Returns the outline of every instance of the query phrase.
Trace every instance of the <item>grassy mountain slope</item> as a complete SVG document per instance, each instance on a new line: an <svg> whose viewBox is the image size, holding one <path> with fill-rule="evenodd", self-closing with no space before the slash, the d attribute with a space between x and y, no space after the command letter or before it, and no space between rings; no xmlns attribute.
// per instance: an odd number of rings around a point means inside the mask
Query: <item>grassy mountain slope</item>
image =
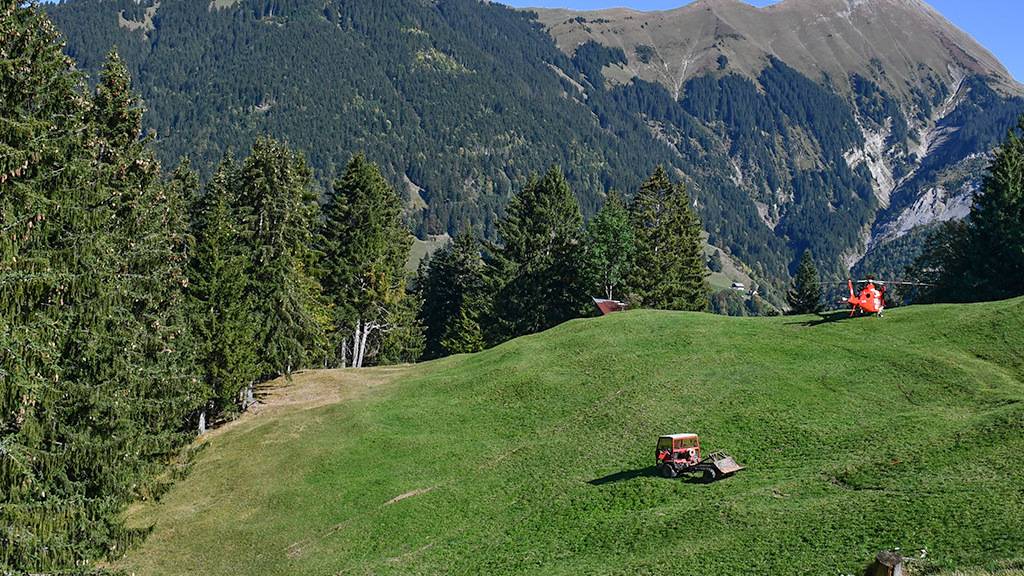
<svg viewBox="0 0 1024 576"><path fill-rule="evenodd" d="M480 353L384 372L312 372L276 389L268 408L212 435L189 476L159 503L132 510L132 523L156 526L151 538L118 566L143 574L795 574L857 573L882 547L925 548L942 568L972 568L1019 557L1024 545L1024 470L1017 460L1024 447L1024 298L1002 303L893 309L883 321L872 317L819 323L816 318L734 319L698 314L641 311L572 323ZM658 433L699 431L706 450L727 450L749 467L738 476L710 485L652 477L649 470Z"/></svg>

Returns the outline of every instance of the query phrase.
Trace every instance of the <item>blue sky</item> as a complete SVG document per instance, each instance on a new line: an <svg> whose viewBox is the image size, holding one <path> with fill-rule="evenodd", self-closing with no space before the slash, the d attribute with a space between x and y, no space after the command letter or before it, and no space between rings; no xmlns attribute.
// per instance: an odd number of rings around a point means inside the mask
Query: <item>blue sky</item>
<svg viewBox="0 0 1024 576"><path fill-rule="evenodd" d="M1003 62L1018 81L1024 82L1024 45L1021 41L1021 25L1024 21L1024 0L926 0L955 24L973 36ZM597 9L621 6L626 6L642 10L661 10L674 8L688 3L688 0L501 0L504 4L521 7L556 7L578 9ZM751 4L762 6L775 3L771 0L746 0Z"/></svg>

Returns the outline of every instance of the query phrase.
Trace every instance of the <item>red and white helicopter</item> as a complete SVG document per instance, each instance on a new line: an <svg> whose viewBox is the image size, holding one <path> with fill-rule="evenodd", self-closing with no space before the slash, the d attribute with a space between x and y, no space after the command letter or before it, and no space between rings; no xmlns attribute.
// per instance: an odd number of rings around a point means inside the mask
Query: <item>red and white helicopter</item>
<svg viewBox="0 0 1024 576"><path fill-rule="evenodd" d="M868 275L867 279L855 281L851 279L847 281L849 289L849 298L840 302L851 305L851 317L858 314L875 314L879 317L883 316L886 305L885 295L887 286L932 286L928 284L911 282L877 280ZM865 285L859 291L855 291L854 284Z"/></svg>

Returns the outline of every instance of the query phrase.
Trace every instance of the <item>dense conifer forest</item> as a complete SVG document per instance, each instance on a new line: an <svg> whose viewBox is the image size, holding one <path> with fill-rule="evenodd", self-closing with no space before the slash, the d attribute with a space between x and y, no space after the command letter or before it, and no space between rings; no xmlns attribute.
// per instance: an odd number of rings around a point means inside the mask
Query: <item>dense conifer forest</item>
<svg viewBox="0 0 1024 576"><path fill-rule="evenodd" d="M724 56L717 69L689 79L676 99L664 86L635 78L626 84L605 80L605 71L627 62L623 51L587 41L567 56L530 14L472 0L311 2L307 0L215 2L196 0L156 4L151 0L72 0L47 9L68 38L67 51L85 71L96 72L110 46L117 45L148 104L144 127L153 134L155 154L167 166L187 154L205 181L228 150L247 150L260 134L270 134L305 152L320 193L324 195L354 153L365 153L403 199L403 215L416 235L473 233L490 241L498 238L497 222L515 191L553 164L561 167L586 219L594 216L612 189L630 195L658 164L685 180L712 243L748 265L764 296L782 306L786 286L804 249L811 249L821 273L842 278L866 251L865 238L871 228L913 202L945 166L994 146L1024 107L1024 100L997 94L981 77L968 77L964 100L937 127L957 133L931 153L889 206L878 198L868 166L847 161L848 153L865 145L864 129L885 129L895 154L893 178L900 179L912 169L909 145L923 137L908 130L909 109L868 77L807 78L780 60L772 58L756 79L735 74ZM915 88L914 115L926 117L950 95L942 83Z"/></svg>

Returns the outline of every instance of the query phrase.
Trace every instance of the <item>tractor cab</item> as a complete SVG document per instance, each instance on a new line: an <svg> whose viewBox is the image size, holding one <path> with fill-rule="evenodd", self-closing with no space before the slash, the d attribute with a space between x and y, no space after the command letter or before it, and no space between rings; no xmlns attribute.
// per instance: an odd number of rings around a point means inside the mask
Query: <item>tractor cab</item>
<svg viewBox="0 0 1024 576"><path fill-rule="evenodd" d="M658 439L656 451L656 466L660 467L671 464L674 468L682 468L695 465L701 461L701 451L699 438L697 434L675 434L662 436Z"/></svg>
<svg viewBox="0 0 1024 576"><path fill-rule="evenodd" d="M655 466L658 473L667 478L674 478L681 474L703 474L704 482L709 482L729 476L743 469L732 457L723 452L716 452L702 458L700 442L697 434L673 434L659 437L656 447L656 461Z"/></svg>

